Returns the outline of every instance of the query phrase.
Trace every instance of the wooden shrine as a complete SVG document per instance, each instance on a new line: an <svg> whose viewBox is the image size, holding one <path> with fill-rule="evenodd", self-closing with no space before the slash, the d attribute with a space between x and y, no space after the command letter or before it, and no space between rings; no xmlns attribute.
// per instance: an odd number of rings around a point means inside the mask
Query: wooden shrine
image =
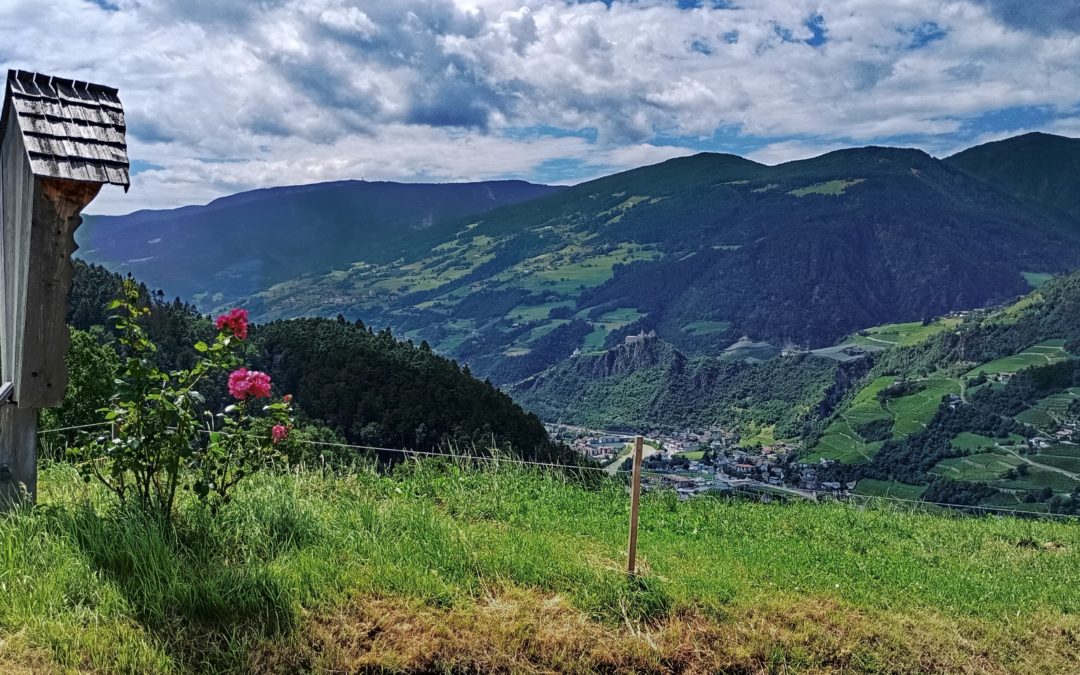
<svg viewBox="0 0 1080 675"><path fill-rule="evenodd" d="M0 500L9 505L26 496L33 500L36 488L38 410L62 403L67 383L65 359L70 343L66 321L73 273L74 232L81 222L80 212L94 199L103 184L130 186L124 113L115 88L22 71L13 70L8 73L0 122L0 278L3 284L0 303Z"/></svg>

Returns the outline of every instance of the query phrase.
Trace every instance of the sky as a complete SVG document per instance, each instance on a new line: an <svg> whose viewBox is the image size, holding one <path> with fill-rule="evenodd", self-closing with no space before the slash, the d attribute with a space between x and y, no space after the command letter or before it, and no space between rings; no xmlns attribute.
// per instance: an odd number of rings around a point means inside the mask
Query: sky
<svg viewBox="0 0 1080 675"><path fill-rule="evenodd" d="M117 86L126 111L133 173L131 190L105 189L88 211L107 214L197 204L246 189L344 179L440 182L512 178L566 184L702 151L736 153L771 165L855 145L904 145L943 156L978 143L1036 130L1080 137L1080 3L1052 0L405 0L0 0L0 65Z"/></svg>

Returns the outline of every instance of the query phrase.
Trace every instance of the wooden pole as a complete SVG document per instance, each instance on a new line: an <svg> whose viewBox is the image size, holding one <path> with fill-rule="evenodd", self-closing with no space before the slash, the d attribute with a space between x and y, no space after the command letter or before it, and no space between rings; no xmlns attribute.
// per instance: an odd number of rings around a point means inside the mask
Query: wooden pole
<svg viewBox="0 0 1080 675"><path fill-rule="evenodd" d="M631 485L631 504L628 551L628 574L632 576L636 575L636 557L641 475L644 438L639 435L634 437L633 460L633 467Z"/></svg>

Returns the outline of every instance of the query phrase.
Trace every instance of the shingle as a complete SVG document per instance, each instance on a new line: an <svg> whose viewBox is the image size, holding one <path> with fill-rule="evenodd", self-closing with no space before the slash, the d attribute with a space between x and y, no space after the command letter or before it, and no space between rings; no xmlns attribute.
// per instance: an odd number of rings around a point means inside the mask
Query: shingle
<svg viewBox="0 0 1080 675"><path fill-rule="evenodd" d="M11 108L16 114L34 173L43 176L123 185L126 189L130 182L129 165L126 148L126 124L121 103L114 88L21 71L9 71L4 109L5 116Z"/></svg>

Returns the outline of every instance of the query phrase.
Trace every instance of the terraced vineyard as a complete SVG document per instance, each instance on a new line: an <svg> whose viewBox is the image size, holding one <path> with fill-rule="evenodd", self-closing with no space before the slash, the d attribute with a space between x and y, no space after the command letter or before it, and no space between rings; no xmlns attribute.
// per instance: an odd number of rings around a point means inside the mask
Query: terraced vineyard
<svg viewBox="0 0 1080 675"><path fill-rule="evenodd" d="M1062 421L1068 408L1072 402L1080 398L1080 388L1073 388L1064 392L1042 399L1032 407L1015 416L1018 421L1043 429L1049 429Z"/></svg>
<svg viewBox="0 0 1080 675"><path fill-rule="evenodd" d="M1070 354L1064 349L1064 339L1052 339L1034 345L1015 355L995 360L979 366L968 373L966 377L973 377L983 374L992 375L1016 373L1028 367L1046 365L1070 358Z"/></svg>
<svg viewBox="0 0 1080 675"><path fill-rule="evenodd" d="M880 401L878 396L898 380L893 376L879 377L862 389L832 423L807 457L807 461L817 461L824 458L850 464L868 461L880 450L886 439L901 439L924 429L936 413L944 396L960 393L961 386L958 380L942 375L938 375L915 382L920 389L912 394Z"/></svg>

